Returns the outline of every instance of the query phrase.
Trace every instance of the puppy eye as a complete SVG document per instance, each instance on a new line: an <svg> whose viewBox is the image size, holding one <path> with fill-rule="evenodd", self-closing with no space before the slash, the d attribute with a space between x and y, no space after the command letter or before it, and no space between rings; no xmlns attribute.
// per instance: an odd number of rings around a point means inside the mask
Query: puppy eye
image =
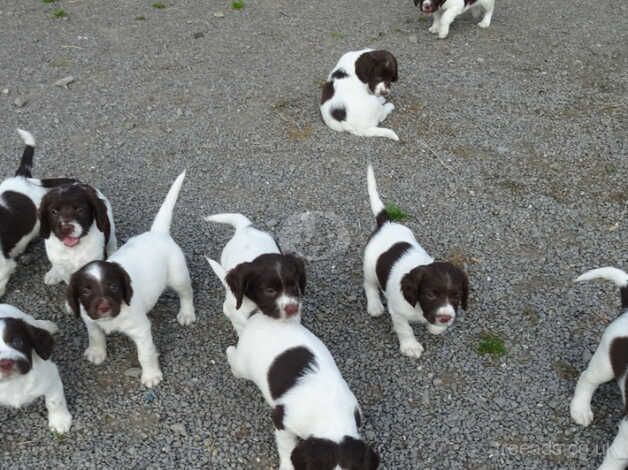
<svg viewBox="0 0 628 470"><path fill-rule="evenodd" d="M86 287L80 290L80 295L83 296L87 296L91 294L91 289Z"/></svg>
<svg viewBox="0 0 628 470"><path fill-rule="evenodd" d="M429 300L433 300L437 297L435 293L431 292L430 292L426 294L426 298Z"/></svg>
<svg viewBox="0 0 628 470"><path fill-rule="evenodd" d="M268 296L274 296L276 294L276 290L272 288L266 288L265 290L264 288L264 293Z"/></svg>
<svg viewBox="0 0 628 470"><path fill-rule="evenodd" d="M12 340L11 344L15 349L22 348L24 345L23 341L21 338L17 337Z"/></svg>
<svg viewBox="0 0 628 470"><path fill-rule="evenodd" d="M52 209L50 212L52 216L57 216L59 213L60 212L56 209Z"/></svg>
<svg viewBox="0 0 628 470"><path fill-rule="evenodd" d="M119 290L119 286L116 284L110 284L109 287L110 290L114 292L118 292Z"/></svg>
<svg viewBox="0 0 628 470"><path fill-rule="evenodd" d="M75 212L78 214L82 214L84 212L84 208L80 207L76 207L78 208L75 208Z"/></svg>

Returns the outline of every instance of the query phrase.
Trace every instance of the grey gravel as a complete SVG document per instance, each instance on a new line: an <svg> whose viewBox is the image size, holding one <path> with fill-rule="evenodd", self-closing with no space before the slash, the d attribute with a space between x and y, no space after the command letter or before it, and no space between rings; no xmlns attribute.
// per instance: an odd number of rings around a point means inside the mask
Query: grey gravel
<svg viewBox="0 0 628 470"><path fill-rule="evenodd" d="M62 87L64 88L68 88L68 85L74 82L76 78L71 75L58 80L53 84L56 86Z"/></svg>
<svg viewBox="0 0 628 470"><path fill-rule="evenodd" d="M362 434L380 450L383 470L593 469L601 462L606 445L615 437L622 401L614 383L600 388L593 401L595 421L585 430L571 422L567 406L577 378L606 325L617 313L618 291L602 282L574 286L570 281L587 268L613 264L627 269L626 51L628 2L598 2L593 6L561 0L499 1L491 28L482 31L469 16L456 20L446 41L435 39L411 1L257 0L217 21L214 12L230 5L182 0L156 11L149 3L121 0L114 2L61 2L69 17L65 22L51 18L54 7L38 1L3 2L0 20L0 82L14 94L36 97L24 109L0 104L4 175L13 174L23 148L14 128L31 130L37 140L34 173L39 176L76 176L102 189L113 203L120 241L147 229L171 182L184 167L189 172L176 208L172 234L188 255L199 321L186 329L176 323L177 297L166 294L151 313L165 381L152 392L124 372L138 367L135 350L123 335L108 338L108 359L98 367L81 357L88 341L83 323L65 312L63 288L43 285L47 264L41 242L29 247L30 264L20 263L2 300L60 324L54 356L62 374L75 427L61 440L47 432L43 400L21 410L0 409L0 466L15 469L276 469L278 465L268 408L253 385L233 378L223 353L236 339L222 313L223 291L202 255L217 257L231 230L205 223L200 217L217 211L241 211L310 258L304 323L325 341L365 412ZM361 248L374 226L366 196L365 167L372 161L383 197L412 215L408 223L428 251L441 259L453 255L466 261L472 285L469 311L446 336L430 336L421 326L414 329L426 352L418 362L400 356L388 317L369 318L361 288ZM401 137L402 143L334 133L322 124L317 107L322 82L343 52L367 46L390 49L398 57L400 81L393 86L394 111L386 122ZM499 361L477 355L478 339L485 330L501 336L508 351ZM67 90L49 85L68 75L81 77ZM187 434L172 431L180 423Z"/></svg>
<svg viewBox="0 0 628 470"><path fill-rule="evenodd" d="M27 104L28 100L26 97L17 96L13 103L14 105L15 106L19 108L23 107Z"/></svg>

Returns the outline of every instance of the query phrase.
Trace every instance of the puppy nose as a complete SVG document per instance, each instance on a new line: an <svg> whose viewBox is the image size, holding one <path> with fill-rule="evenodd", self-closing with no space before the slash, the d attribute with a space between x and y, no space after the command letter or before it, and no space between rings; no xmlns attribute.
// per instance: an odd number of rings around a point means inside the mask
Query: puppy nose
<svg viewBox="0 0 628 470"><path fill-rule="evenodd" d="M98 304L97 309L98 313L104 314L110 311L111 307L110 303L108 301L104 300L103 300Z"/></svg>
<svg viewBox="0 0 628 470"><path fill-rule="evenodd" d="M299 308L298 304L294 303L292 303L287 305L286 305L284 309L287 316L292 316L298 313Z"/></svg>
<svg viewBox="0 0 628 470"><path fill-rule="evenodd" d="M452 316L448 315L439 315L437 318L438 322L444 324L449 323L452 318Z"/></svg>
<svg viewBox="0 0 628 470"><path fill-rule="evenodd" d="M8 371L12 370L14 365L14 361L13 360L3 359L4 360L0 360L0 370L4 371Z"/></svg>
<svg viewBox="0 0 628 470"><path fill-rule="evenodd" d="M70 235L73 231L73 226L70 224L62 224L61 227L61 231L64 236L66 236Z"/></svg>

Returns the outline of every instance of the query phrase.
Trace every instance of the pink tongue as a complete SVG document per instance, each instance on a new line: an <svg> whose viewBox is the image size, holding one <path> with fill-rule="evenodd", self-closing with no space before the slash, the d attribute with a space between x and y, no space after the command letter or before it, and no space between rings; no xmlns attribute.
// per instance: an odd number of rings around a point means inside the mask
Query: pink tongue
<svg viewBox="0 0 628 470"><path fill-rule="evenodd" d="M71 237L65 237L63 240L64 245L68 247L72 247L76 246L79 242L80 240L79 238Z"/></svg>

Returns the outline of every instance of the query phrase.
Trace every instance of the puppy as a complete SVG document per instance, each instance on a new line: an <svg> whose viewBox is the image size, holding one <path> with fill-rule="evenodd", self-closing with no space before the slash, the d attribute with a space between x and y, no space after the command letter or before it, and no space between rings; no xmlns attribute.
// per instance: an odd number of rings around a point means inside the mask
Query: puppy
<svg viewBox="0 0 628 470"><path fill-rule="evenodd" d="M419 6L422 12L433 16L433 22L429 30L432 34L438 34L439 39L443 39L448 36L450 25L458 16L469 10L470 10L474 17L478 17L483 10L484 15L478 26L481 28L489 28L494 9L495 0L414 0L415 6Z"/></svg>
<svg viewBox="0 0 628 470"><path fill-rule="evenodd" d="M278 321L264 314L256 313L246 323L240 334L237 347L231 346L226 351L227 359L235 377L251 380L256 384L268 404L273 408L272 418L280 461L280 470L375 470L379 464L379 456L361 440L358 430L361 419L361 412L358 402L341 375L331 354L320 340L298 322L288 322Z"/></svg>
<svg viewBox="0 0 628 470"><path fill-rule="evenodd" d="M73 181L65 178L53 179L33 179L31 173L35 144L35 140L29 132L18 129L18 133L24 142L25 147L19 167L14 177L6 178L0 185L0 296L4 295L9 278L16 268L15 260L26 248L29 243L38 235L40 227L37 214L42 199L49 189L62 184L66 184Z"/></svg>
<svg viewBox="0 0 628 470"><path fill-rule="evenodd" d="M167 286L174 289L180 297L181 307L176 319L183 326L196 321L191 282L183 251L169 235L173 210L185 176L184 171L172 185L149 231L130 239L106 261L93 261L72 275L67 290L67 302L72 311L83 319L88 333L89 345L85 353L86 359L97 365L106 359L106 334L121 332L130 337L136 345L142 371L141 382L147 387L154 387L162 380L157 351L152 338L151 324L147 316Z"/></svg>
<svg viewBox="0 0 628 470"><path fill-rule="evenodd" d="M620 423L618 433L613 443L608 449L604 461L598 470L625 470L628 466L628 274L616 268L607 267L593 270L586 272L576 279L577 282L600 278L610 280L620 287L621 295L621 308L623 313L606 328L599 345L589 363L587 368L579 378L570 407L571 418L577 423L583 426L589 426L593 420L593 413L591 409L591 399L596 390L600 385L613 379L617 381L622 394L623 404L623 418Z"/></svg>
<svg viewBox="0 0 628 470"><path fill-rule="evenodd" d="M415 337L409 322L418 321L427 324L428 331L433 334L441 334L454 323L458 306L466 310L467 306L469 285L466 273L449 262L436 262L418 243L409 228L390 219L378 194L373 169L369 164L368 171L368 190L372 212L376 217L377 227L367 243L364 253L364 287L367 300L367 312L373 316L378 316L385 312L379 296L379 288L383 291L386 298L394 329L399 337L401 354L419 359L424 349Z"/></svg>
<svg viewBox="0 0 628 470"><path fill-rule="evenodd" d="M43 197L39 213L41 237L45 239L46 253L53 267L45 274L44 281L49 286L63 281L67 283L72 273L91 261L105 259L115 251L117 247L113 217L110 203L99 191L86 184L77 182L58 187L50 191Z"/></svg>
<svg viewBox="0 0 628 470"><path fill-rule="evenodd" d="M70 429L72 417L68 412L62 382L57 367L50 359L54 342L51 335L58 331L57 326L51 321L38 320L14 307L6 304L0 304L0 405L17 408L30 403L44 395L48 416L49 427L52 431L62 434Z"/></svg>
<svg viewBox="0 0 628 470"><path fill-rule="evenodd" d="M398 80L397 60L390 51L365 49L344 54L328 77L327 82L323 85L320 108L323 120L327 126L336 131L346 131L358 136L373 136L386 137L396 141L400 140L395 132L390 129L377 127L394 108L393 104L386 101L385 97L389 95L391 83Z"/></svg>
<svg viewBox="0 0 628 470"><path fill-rule="evenodd" d="M239 334L247 320L253 313L260 311L271 318L300 320L302 303L301 298L305 291L306 282L305 263L301 258L293 254L284 254L271 234L256 229L248 218L240 214L218 214L206 217L206 221L232 225L236 232L223 249L220 264L208 258L208 262L226 289L226 297L223 306L223 312L232 323L235 331Z"/></svg>

